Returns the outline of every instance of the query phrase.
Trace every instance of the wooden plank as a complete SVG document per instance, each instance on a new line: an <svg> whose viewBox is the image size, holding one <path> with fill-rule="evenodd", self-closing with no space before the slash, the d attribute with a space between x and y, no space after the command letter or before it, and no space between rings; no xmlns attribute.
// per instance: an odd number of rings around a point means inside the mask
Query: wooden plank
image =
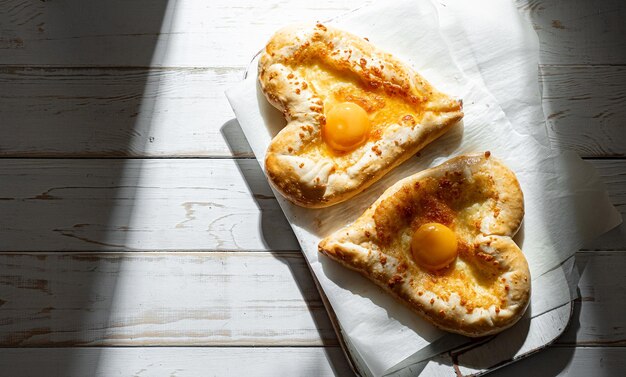
<svg viewBox="0 0 626 377"><path fill-rule="evenodd" d="M555 147L566 149L573 149L584 157L605 156L620 157L626 155L626 109L624 105L626 94L626 66L542 66L540 78L543 85L543 102L545 114L547 118L550 140Z"/></svg>
<svg viewBox="0 0 626 377"><path fill-rule="evenodd" d="M0 346L99 346L184 345L223 346L337 345L335 335L305 261L299 252L273 254L253 252L221 253L178 253L30 253L0 253Z"/></svg>
<svg viewBox="0 0 626 377"><path fill-rule="evenodd" d="M626 344L626 295L626 252L581 252L576 255L576 262L579 268L584 268L578 287L579 298L574 302L574 310L569 327L557 341L558 344L577 345L587 345L622 346Z"/></svg>
<svg viewBox="0 0 626 377"><path fill-rule="evenodd" d="M166 347L148 348L93 348L28 348L22 349L12 348L4 349L0 357L0 368L10 372L15 377L43 375L54 377L97 376L139 376L143 375L162 376L232 375L277 376L338 376L351 375L338 347L316 348L205 348ZM625 367L626 348L586 347L552 347L532 356L495 372L493 376L526 376L531 375L562 376L574 376L619 375Z"/></svg>
<svg viewBox="0 0 626 377"><path fill-rule="evenodd" d="M121 376L187 377L194 376L256 376L260 377L291 376L315 377L332 376L348 376L352 374L339 347L326 347L302 348L298 347L274 348L246 347L228 348L203 347L107 348L90 347L86 348L15 348L3 349L0 353L0 369L13 377L47 376L52 377L74 377L91 376L98 377Z"/></svg>
<svg viewBox="0 0 626 377"><path fill-rule="evenodd" d="M626 13L626 8L621 0L516 0L517 7L532 23L538 35L540 43L540 63L545 64L622 64L626 63Z"/></svg>
<svg viewBox="0 0 626 377"><path fill-rule="evenodd" d="M610 199L613 204L621 214L623 220L626 220L626 160L587 160L592 163L597 170L599 175L604 183ZM584 246L583 250L626 250L626 223L622 221L622 224Z"/></svg>
<svg viewBox="0 0 626 377"><path fill-rule="evenodd" d="M224 94L226 89L243 78L244 69L217 68L213 69L177 69L93 68L67 69L8 67L0 67L0 155L21 157L146 156L252 156L241 129L225 125L234 115Z"/></svg>
<svg viewBox="0 0 626 377"><path fill-rule="evenodd" d="M0 253L0 347L32 346L153 346L157 345L266 346L304 346L337 345L336 338L304 259L299 252L268 253L264 252L220 252L64 253L47 252L33 253L6 253ZM626 268L626 252L597 252L577 255L587 266L579 285L581 299L577 301L571 325L557 342L566 345L626 345L626 316L621 315L624 311L626 284L623 272Z"/></svg>
<svg viewBox="0 0 626 377"><path fill-rule="evenodd" d="M0 48L10 53L0 54L0 64L17 65L94 66L136 66L140 67L155 66L218 67L244 66L278 28L292 22L325 20L366 4L372 0L351 0L343 1L321 0L317 1L299 0L286 2L278 0L265 1L243 0L197 0L179 1L157 0L113 0L101 3L76 0L61 2L28 2L21 0L4 0L0 17L3 37L0 41Z"/></svg>
<svg viewBox="0 0 626 377"><path fill-rule="evenodd" d="M0 236L0 250L10 251L161 250L299 250L299 246L274 197L256 160L198 159L54 159L2 159L0 163ZM597 160L592 161L605 181L611 199L621 213L626 213L626 160ZM604 236L588 245L585 249L606 250L626 250L626 224Z"/></svg>
<svg viewBox="0 0 626 377"><path fill-rule="evenodd" d="M1 49L8 53L0 54L0 64L11 65L101 66L141 66L229 67L246 65L253 54L258 51L277 28L291 22L325 20L372 2L360 0L338 1L322 0L313 2L305 0L284 2L280 1L226 0L213 1L195 0L172 2L165 0L115 0L104 3L75 0L62 2L27 2L23 0L5 0L0 13L0 23L2 27ZM565 2L557 0L517 0L518 8L525 12L539 34L541 46L541 62L545 64L569 64L626 63L626 40L624 36L624 8L619 0L580 0Z"/></svg>
<svg viewBox="0 0 626 377"><path fill-rule="evenodd" d="M0 157L105 157L118 156L141 157L253 157L252 153L224 95L225 89L239 81L244 73L244 68L170 68L166 69L120 68L50 68L0 67ZM544 86L544 104L552 144L560 148L573 149L583 156L623 156L626 152L626 111L621 104L626 93L626 68L619 66L542 66L540 78Z"/></svg>
<svg viewBox="0 0 626 377"><path fill-rule="evenodd" d="M47 250L209 250L299 250L299 246L256 160L155 159L151 160L97 159L42 160L38 159L2 159L0 163L0 214L0 250L18 251Z"/></svg>
<svg viewBox="0 0 626 377"><path fill-rule="evenodd" d="M503 376L509 377L536 376L566 376L573 377L604 376L617 376L622 375L626 366L626 348L618 347L611 348L603 347L550 347L549 349L540 351L536 354L489 374L494 377Z"/></svg>

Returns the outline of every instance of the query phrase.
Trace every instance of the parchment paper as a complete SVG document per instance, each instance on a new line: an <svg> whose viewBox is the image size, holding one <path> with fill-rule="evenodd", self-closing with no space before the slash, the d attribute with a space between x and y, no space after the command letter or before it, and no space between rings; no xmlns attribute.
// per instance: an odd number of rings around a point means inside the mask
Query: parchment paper
<svg viewBox="0 0 626 377"><path fill-rule="evenodd" d="M512 3L497 0L475 1L447 0L442 2L394 0L360 9L333 20L332 24L368 39L374 44L407 62L440 90L464 100L464 122L430 145L361 194L346 202L326 209L312 210L294 206L276 193L277 198L299 241L303 251L331 304L346 336L372 373L377 376L446 334L417 316L365 278L318 254L316 245L325 235L352 222L388 187L398 180L463 153L489 151L515 171L525 195L526 216L516 241L523 250L530 265L533 287L529 316L535 317L570 301L570 290L563 276L562 266L584 242L607 231L621 222L619 214L608 201L606 193L593 168L571 152L559 153L550 149L546 134L537 76L538 41L535 33L517 12ZM261 166L271 138L286 124L281 114L267 103L257 83L255 58L245 79L225 93Z"/></svg>

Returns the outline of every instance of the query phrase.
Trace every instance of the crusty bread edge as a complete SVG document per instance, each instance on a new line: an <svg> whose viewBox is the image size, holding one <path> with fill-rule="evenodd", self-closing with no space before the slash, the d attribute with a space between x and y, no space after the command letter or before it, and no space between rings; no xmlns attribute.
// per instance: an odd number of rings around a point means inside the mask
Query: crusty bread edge
<svg viewBox="0 0 626 377"><path fill-rule="evenodd" d="M514 173L496 159L477 154L457 157L441 165L424 171L402 180L391 187L351 225L336 232L319 242L319 251L344 266L356 271L369 278L391 295L438 328L471 337L477 337L495 334L512 326L523 316L530 301L531 284L530 273L527 262L522 252L512 239L519 228L523 217L523 194ZM510 271L516 271L517 279L513 279L507 296L514 301L511 313L496 324L483 321L471 326L463 325L463 315L451 315L439 316L439 310L446 310L445 305L437 301L434 306L427 301L432 298L425 292L423 296L416 295L409 283L409 279L403 279L397 284L388 284L397 274L395 268L398 261L388 260L383 264L379 261L379 257L365 248L357 245L346 246L349 240L361 237L361 233L373 230L368 222L376 208L383 200L396 192L406 184L412 183L427 176L441 174L448 170L459 168L460 164L477 159L489 161L490 167L502 180L498 185L498 190L501 195L506 195L507 206L501 214L508 217L505 221L509 226L496 227L493 234L485 235L485 242L496 245L499 256L505 258Z"/></svg>
<svg viewBox="0 0 626 377"><path fill-rule="evenodd" d="M436 91L427 81L407 65L355 35L327 26L318 24L314 26L304 25L293 25L280 30L271 38L259 61L259 80L262 91L269 102L283 113L288 122L287 126L278 133L270 143L265 158L265 170L271 184L290 201L300 206L312 208L327 207L344 201L358 194L447 131L463 117L461 102ZM328 177L332 172L330 165L320 168L319 163L308 164L302 170L290 155L306 144L321 136L321 125L324 121L323 107L310 86L302 87L303 78L293 78L294 72L280 62L290 55L301 53L307 44L316 38L338 36L352 52L345 60L345 64L352 64L351 69L362 70L361 75L366 75L365 67L381 61L388 65L387 71L381 74L389 79L383 83L396 86L405 85L408 95L418 97L427 92L433 98L432 111L426 111L423 119L416 125L398 123L394 134L390 131L379 140L366 144L362 162L363 168L357 170L356 174L334 181ZM410 130L404 144L398 145L393 135L405 134L408 126ZM311 174L311 169L319 169L319 175ZM343 46L334 46L337 50ZM327 162L332 165L332 158ZM308 180L303 177L313 177Z"/></svg>

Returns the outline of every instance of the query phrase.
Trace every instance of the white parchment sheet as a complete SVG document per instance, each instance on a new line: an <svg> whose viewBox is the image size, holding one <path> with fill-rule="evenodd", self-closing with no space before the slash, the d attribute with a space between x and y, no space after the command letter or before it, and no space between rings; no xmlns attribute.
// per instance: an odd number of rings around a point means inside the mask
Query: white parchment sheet
<svg viewBox="0 0 626 377"><path fill-rule="evenodd" d="M571 152L559 153L550 149L547 138L538 82L538 41L532 27L518 14L512 2L493 0L476 1L446 0L442 2L394 0L362 8L333 20L331 24L369 39L374 44L408 63L441 91L463 100L465 116L463 122L386 176L363 193L346 202L329 208L313 210L297 207L275 194L299 241L303 251L332 306L346 336L372 373L377 376L445 334L417 316L365 278L318 254L317 244L325 235L352 222L387 188L400 179L464 153L491 151L492 155L504 161L517 175L525 196L525 219L516 240L528 259L533 280L530 314L533 318L570 301L570 291L559 266L576 252L584 242L607 231L621 222L621 216L608 201L606 193L593 168ZM281 114L267 103L258 86L255 59L245 80L228 90L226 94L256 157L262 166L269 141L286 124Z"/></svg>

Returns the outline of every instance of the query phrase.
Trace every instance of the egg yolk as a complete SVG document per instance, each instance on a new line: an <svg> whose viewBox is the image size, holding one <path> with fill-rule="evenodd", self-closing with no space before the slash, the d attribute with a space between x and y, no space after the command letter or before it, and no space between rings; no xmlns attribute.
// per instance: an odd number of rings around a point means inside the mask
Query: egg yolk
<svg viewBox="0 0 626 377"><path fill-rule="evenodd" d="M322 135L325 142L333 149L342 152L353 150L365 142L367 139L370 127L370 122L367 112L357 104L350 102L344 102L336 105L329 110L326 114L326 122L322 130Z"/></svg>
<svg viewBox="0 0 626 377"><path fill-rule="evenodd" d="M422 266L432 270L437 270L446 267L454 261L457 255L457 241L455 233L445 225L438 223L426 223L419 227L412 236L411 249L414 259Z"/></svg>

